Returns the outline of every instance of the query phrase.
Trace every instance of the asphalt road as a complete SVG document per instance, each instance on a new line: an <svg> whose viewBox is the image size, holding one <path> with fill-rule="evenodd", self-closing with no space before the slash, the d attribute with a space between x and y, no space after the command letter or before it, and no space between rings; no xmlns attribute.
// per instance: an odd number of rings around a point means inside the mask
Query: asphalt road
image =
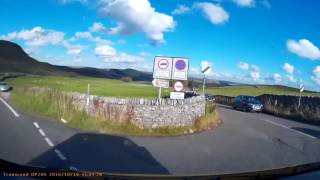
<svg viewBox="0 0 320 180"><path fill-rule="evenodd" d="M218 108L222 122L221 126L215 129L191 135L172 137L126 137L107 135L85 132L80 130L69 128L63 123L44 118L37 117L18 111L13 107L7 104L2 98L0 102L0 158L9 161L34 166L68 168L86 171L98 171L119 173L152 173L175 174L212 174L231 173L264 170L320 161L320 127L300 123L264 114L250 113L245 113L233 110L226 106L222 106Z"/></svg>

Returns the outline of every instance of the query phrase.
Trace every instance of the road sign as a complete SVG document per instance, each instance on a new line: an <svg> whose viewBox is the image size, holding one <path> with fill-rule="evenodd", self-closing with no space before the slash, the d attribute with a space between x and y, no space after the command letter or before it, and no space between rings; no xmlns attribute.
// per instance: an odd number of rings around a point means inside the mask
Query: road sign
<svg viewBox="0 0 320 180"><path fill-rule="evenodd" d="M185 93L183 92L170 92L170 99L184 99L184 97Z"/></svg>
<svg viewBox="0 0 320 180"><path fill-rule="evenodd" d="M172 76L172 79L177 80L187 80L188 78L189 63L189 59L185 58L173 58Z"/></svg>
<svg viewBox="0 0 320 180"><path fill-rule="evenodd" d="M302 84L300 84L299 88L301 93L302 92L304 91L304 85Z"/></svg>
<svg viewBox="0 0 320 180"><path fill-rule="evenodd" d="M153 73L153 78L156 79L171 79L172 67L172 59L173 58L169 57L156 56L154 60Z"/></svg>
<svg viewBox="0 0 320 180"><path fill-rule="evenodd" d="M206 75L210 73L211 69L211 67L208 61L202 61L201 64L201 73L205 74Z"/></svg>
<svg viewBox="0 0 320 180"><path fill-rule="evenodd" d="M169 88L169 80L159 79L154 79L152 82L153 86L157 87L168 88Z"/></svg>
<svg viewBox="0 0 320 180"><path fill-rule="evenodd" d="M175 92L180 92L184 90L184 86L182 82L183 81L175 81L173 87Z"/></svg>

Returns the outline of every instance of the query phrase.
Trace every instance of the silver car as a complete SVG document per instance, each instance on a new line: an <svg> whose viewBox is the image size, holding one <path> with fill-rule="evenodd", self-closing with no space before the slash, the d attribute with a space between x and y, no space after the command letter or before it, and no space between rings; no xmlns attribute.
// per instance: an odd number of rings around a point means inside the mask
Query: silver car
<svg viewBox="0 0 320 180"><path fill-rule="evenodd" d="M11 90L13 88L6 83L7 82L0 81L0 92L7 92Z"/></svg>

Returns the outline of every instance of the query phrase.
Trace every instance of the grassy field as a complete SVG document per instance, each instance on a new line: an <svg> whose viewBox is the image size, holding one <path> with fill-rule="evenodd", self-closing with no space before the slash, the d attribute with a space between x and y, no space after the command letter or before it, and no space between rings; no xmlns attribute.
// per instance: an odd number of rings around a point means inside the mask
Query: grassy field
<svg viewBox="0 0 320 180"><path fill-rule="evenodd" d="M40 77L21 77L14 79L8 79L9 84L15 88L24 87L36 87L34 86L52 88L64 91L74 91L82 93L86 93L88 82L90 85L90 94L103 96L126 97L138 97L157 98L158 94L158 88L152 86L152 85L133 83L124 82L119 80L104 79L83 77L79 78L63 77L44 76ZM164 89L162 95L169 95L169 89Z"/></svg>
<svg viewBox="0 0 320 180"><path fill-rule="evenodd" d="M215 95L235 96L242 95L251 95L256 96L264 94L288 95L299 95L299 91L297 89L288 87L280 86L260 85L255 86L243 85L238 85L236 86L215 87L207 88L206 92ZM311 92L307 91L305 91L301 94L304 96L320 96L320 93Z"/></svg>

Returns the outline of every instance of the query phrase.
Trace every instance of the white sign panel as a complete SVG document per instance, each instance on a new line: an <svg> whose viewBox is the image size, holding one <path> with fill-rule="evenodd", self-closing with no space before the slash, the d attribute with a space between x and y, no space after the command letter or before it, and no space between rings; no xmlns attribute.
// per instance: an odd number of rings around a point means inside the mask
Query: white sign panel
<svg viewBox="0 0 320 180"><path fill-rule="evenodd" d="M185 58L173 58L172 71L172 79L177 80L187 80L188 78L189 63L189 59Z"/></svg>
<svg viewBox="0 0 320 180"><path fill-rule="evenodd" d="M152 82L153 86L157 87L168 88L169 88L169 80L159 79L154 79Z"/></svg>
<svg viewBox="0 0 320 180"><path fill-rule="evenodd" d="M171 79L172 67L172 58L168 57L164 57L156 56L154 60L153 74L153 78L156 79Z"/></svg>
<svg viewBox="0 0 320 180"><path fill-rule="evenodd" d="M207 61L202 61L201 64L201 71L202 73L207 75L208 74L211 72L211 68L209 62Z"/></svg>
<svg viewBox="0 0 320 180"><path fill-rule="evenodd" d="M170 99L184 99L184 94L185 96L184 92L170 92Z"/></svg>
<svg viewBox="0 0 320 180"><path fill-rule="evenodd" d="M179 92L183 91L184 90L184 86L182 82L180 81L176 81L175 83L174 81L173 89L174 87L174 91Z"/></svg>

